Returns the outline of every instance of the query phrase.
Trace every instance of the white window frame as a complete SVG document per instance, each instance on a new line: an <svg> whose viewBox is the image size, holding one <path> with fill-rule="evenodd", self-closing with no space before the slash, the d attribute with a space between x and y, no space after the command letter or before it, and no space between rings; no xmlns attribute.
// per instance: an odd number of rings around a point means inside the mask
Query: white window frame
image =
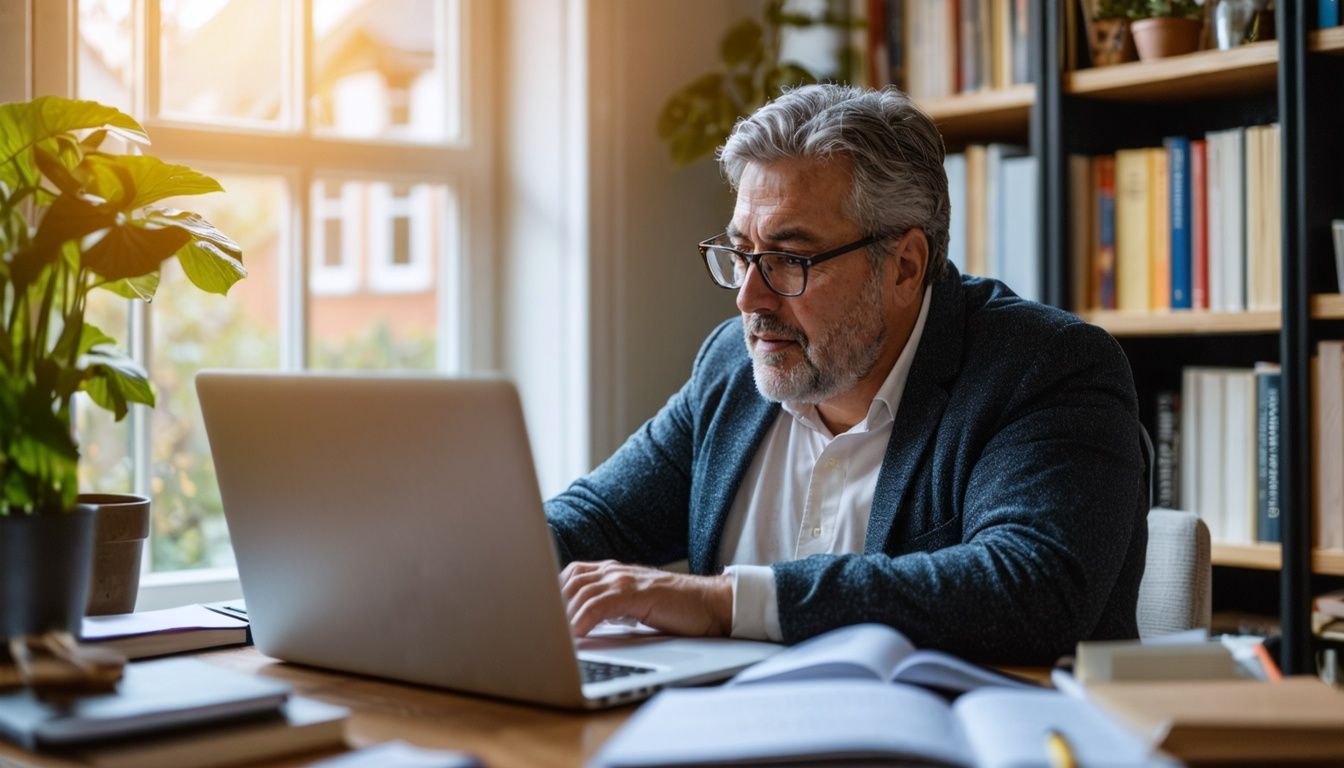
<svg viewBox="0 0 1344 768"><path fill-rule="evenodd" d="M433 209L434 193L428 185L414 185L407 196L393 195L391 183L378 182L368 185L369 199L368 287L375 293L406 293L419 292L432 288L433 274L431 259L436 247L433 232L435 218L447 220L447 210L441 205L439 212ZM407 220L409 259L404 265L395 262L395 218Z"/></svg>
<svg viewBox="0 0 1344 768"><path fill-rule="evenodd" d="M449 191L443 241L436 277L438 295L436 368L445 373L496 368L494 337L496 267L491 260L494 236L494 72L487 45L494 39L495 9L492 0L444 0L436 20L444 88L458 83L458 98L445 105L444 127L451 140L438 144L387 139L347 139L307 126L302 131L245 126L233 121L210 126L158 116L159 39L144 32L159 27L158 0L132 0L134 24L135 110L153 140L152 153L166 159L219 170L238 167L237 158L247 158L247 168L288 178L291 206L288 225L290 262L281 277L280 368L287 371L305 368L309 258L292 256L312 253L312 181L334 175L400 179L445 186ZM0 60L12 65L15 50L23 50L23 66L0 72L0 94L19 100L47 94L75 96L77 79L77 0L0 0L0 42L6 43ZM241 591L234 568L142 574L139 607L143 609L238 597ZM292 44L287 85L296 96L290 103L301 110L311 89L308 62L303 59L312 49L311 0L275 0L288 3ZM137 492L148 492L149 443L147 411L138 407L131 418ZM147 317L142 304L132 307L129 351L148 367ZM459 20L459 34L450 34L447 19Z"/></svg>
<svg viewBox="0 0 1344 768"><path fill-rule="evenodd" d="M310 202L312 210L311 236L312 240L309 281L309 294L323 296L351 294L360 288L361 281L361 261L359 252L363 236L363 222L359 216L359 186L352 182L340 183L338 197L327 196L327 181L319 180L314 183L314 189ZM333 220L340 222L340 261L335 265L326 264L326 223Z"/></svg>

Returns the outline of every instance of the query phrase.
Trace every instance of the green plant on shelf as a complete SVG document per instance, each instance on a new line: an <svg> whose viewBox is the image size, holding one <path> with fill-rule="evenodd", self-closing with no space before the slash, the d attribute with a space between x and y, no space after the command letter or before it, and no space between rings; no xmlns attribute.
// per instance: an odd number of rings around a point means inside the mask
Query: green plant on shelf
<svg viewBox="0 0 1344 768"><path fill-rule="evenodd" d="M1195 20L1202 20L1205 12L1202 3L1195 0L1148 0L1142 4L1143 10L1142 15L1134 18L1183 18Z"/></svg>

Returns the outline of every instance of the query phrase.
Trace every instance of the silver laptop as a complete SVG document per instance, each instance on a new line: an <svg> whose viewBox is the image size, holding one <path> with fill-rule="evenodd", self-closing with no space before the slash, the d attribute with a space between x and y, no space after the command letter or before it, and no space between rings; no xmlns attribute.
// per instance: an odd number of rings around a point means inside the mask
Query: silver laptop
<svg viewBox="0 0 1344 768"><path fill-rule="evenodd" d="M196 382L255 642L263 653L290 661L465 691L565 707L592 708L643 698L662 687L720 680L778 651L779 645L738 640L679 638L659 635L574 639L570 633L559 588L557 561L543 511L519 400L513 385L503 380L202 372Z"/></svg>

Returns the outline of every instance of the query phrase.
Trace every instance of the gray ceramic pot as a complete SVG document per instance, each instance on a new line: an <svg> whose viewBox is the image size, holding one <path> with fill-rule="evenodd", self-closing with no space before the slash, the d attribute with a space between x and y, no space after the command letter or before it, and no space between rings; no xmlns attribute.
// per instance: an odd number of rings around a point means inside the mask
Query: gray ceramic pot
<svg viewBox="0 0 1344 768"><path fill-rule="evenodd" d="M56 631L67 631L78 637L86 606L91 568L95 512L93 508L82 504L71 512L0 516L0 628L4 637L14 637Z"/></svg>

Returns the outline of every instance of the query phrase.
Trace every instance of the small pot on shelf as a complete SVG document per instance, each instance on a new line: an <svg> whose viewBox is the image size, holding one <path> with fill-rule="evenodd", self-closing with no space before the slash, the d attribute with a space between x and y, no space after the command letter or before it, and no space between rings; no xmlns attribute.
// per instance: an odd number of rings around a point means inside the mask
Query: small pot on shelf
<svg viewBox="0 0 1344 768"><path fill-rule="evenodd" d="M30 515L12 514L0 516L0 636L11 638L57 631L79 636L87 602L91 568L95 513L92 507L80 504L68 512L42 512Z"/></svg>
<svg viewBox="0 0 1344 768"><path fill-rule="evenodd" d="M150 518L150 498L135 494L80 494L77 501L96 509L96 517L92 571L86 615L106 615L132 612L135 608L145 541L148 537Z"/></svg>
<svg viewBox="0 0 1344 768"><path fill-rule="evenodd" d="M1149 61L1190 53L1198 50L1204 22L1194 19L1171 17L1154 17L1134 21L1129 25L1140 60Z"/></svg>
<svg viewBox="0 0 1344 768"><path fill-rule="evenodd" d="M1133 40L1130 31L1130 20L1122 18L1091 19L1087 27L1090 58L1094 67L1107 66L1135 60L1136 54Z"/></svg>

